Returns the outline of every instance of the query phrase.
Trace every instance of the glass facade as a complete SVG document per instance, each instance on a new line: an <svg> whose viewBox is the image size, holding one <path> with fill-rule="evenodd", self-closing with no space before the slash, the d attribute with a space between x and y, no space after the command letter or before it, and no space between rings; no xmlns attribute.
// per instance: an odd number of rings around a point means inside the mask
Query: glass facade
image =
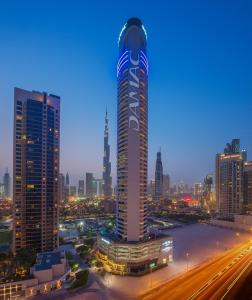
<svg viewBox="0 0 252 300"><path fill-rule="evenodd" d="M22 247L30 247L40 251L49 251L55 249L58 245L58 187L59 165L59 125L60 101L59 97L42 93L25 91L21 89L15 88L15 117L14 126L15 130L14 143L14 174L13 178L14 206L14 237L13 241L14 251Z"/></svg>

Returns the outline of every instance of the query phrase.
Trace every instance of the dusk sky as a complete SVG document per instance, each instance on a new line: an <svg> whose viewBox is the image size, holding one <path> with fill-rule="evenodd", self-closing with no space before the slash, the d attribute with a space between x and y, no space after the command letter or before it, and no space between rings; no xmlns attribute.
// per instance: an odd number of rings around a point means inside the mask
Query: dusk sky
<svg viewBox="0 0 252 300"><path fill-rule="evenodd" d="M202 181L205 175L214 171L215 154L223 150L225 144L233 138L240 138L242 147L248 150L248 159L252 158L252 1L226 1L215 0L175 1L43 1L1 1L0 10L0 176L7 166L12 171L13 107L14 86L29 90L45 91L61 96L61 172L65 173L69 170L71 183L77 183L77 179L84 177L84 172L93 172L97 178L102 178L103 135L105 108L108 107L113 182L115 183L116 153L116 125L117 95L116 66L118 55L117 43L120 30L129 17L135 16L140 18L144 24L148 34L149 82L149 177L153 178L156 153L161 146L164 172L170 174L172 182L176 183L181 179L190 184L196 181Z"/></svg>

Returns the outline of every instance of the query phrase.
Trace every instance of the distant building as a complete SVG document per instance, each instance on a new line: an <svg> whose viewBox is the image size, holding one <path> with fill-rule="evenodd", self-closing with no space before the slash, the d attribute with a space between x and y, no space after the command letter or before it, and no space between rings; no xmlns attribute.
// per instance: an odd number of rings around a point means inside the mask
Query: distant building
<svg viewBox="0 0 252 300"><path fill-rule="evenodd" d="M66 183L65 181L66 186L69 186L70 184L69 174L67 171L66 178Z"/></svg>
<svg viewBox="0 0 252 300"><path fill-rule="evenodd" d="M79 180L78 183L78 195L79 197L83 197L84 195L85 186L84 185L84 180Z"/></svg>
<svg viewBox="0 0 252 300"><path fill-rule="evenodd" d="M7 169L3 177L4 192L4 196L6 197L10 197L11 193L10 192L10 176L8 170L9 169Z"/></svg>
<svg viewBox="0 0 252 300"><path fill-rule="evenodd" d="M163 175L163 195L164 197L168 197L170 194L170 176L168 174L164 174L166 175Z"/></svg>
<svg viewBox="0 0 252 300"><path fill-rule="evenodd" d="M155 195L155 180L151 179L150 181L149 188L150 195L151 195L153 199Z"/></svg>
<svg viewBox="0 0 252 300"><path fill-rule="evenodd" d="M245 161L244 164L244 180L243 184L244 188L244 210L247 211L252 211L252 161Z"/></svg>
<svg viewBox="0 0 252 300"><path fill-rule="evenodd" d="M203 207L205 207L210 210L216 210L216 202L215 189L214 182L215 182L213 174L209 174L205 177L203 187L203 198L202 196L203 202Z"/></svg>
<svg viewBox="0 0 252 300"><path fill-rule="evenodd" d="M108 123L108 119L107 110L106 112L105 120L104 139L104 148L103 167L103 189L104 199L111 199L112 195L112 182L111 171L110 152L110 146L108 142L109 136ZM101 191L99 191L99 195L101 195Z"/></svg>
<svg viewBox="0 0 252 300"><path fill-rule="evenodd" d="M77 190L76 186L70 186L70 196L76 196L77 194Z"/></svg>
<svg viewBox="0 0 252 300"><path fill-rule="evenodd" d="M216 155L216 196L219 215L224 218L232 218L234 214L238 214L241 212L243 205L243 163L244 163L242 155L240 152L240 142L237 138L231 141L233 142L227 144L225 150L224 148L224 153L220 153Z"/></svg>
<svg viewBox="0 0 252 300"><path fill-rule="evenodd" d="M156 202L159 203L162 201L163 197L163 169L161 157L161 151L157 152L156 164L155 173L155 195L154 197Z"/></svg>
<svg viewBox="0 0 252 300"><path fill-rule="evenodd" d="M200 201L201 199L201 197L203 193L203 184L200 182L196 182L198 183L194 183L193 188L193 193L194 199Z"/></svg>
<svg viewBox="0 0 252 300"><path fill-rule="evenodd" d="M59 191L59 199L60 203L64 203L65 199L65 178L63 174L61 172L59 175L59 185L58 183Z"/></svg>
<svg viewBox="0 0 252 300"><path fill-rule="evenodd" d="M93 179L93 194L97 197L101 197L103 193L103 179Z"/></svg>
<svg viewBox="0 0 252 300"><path fill-rule="evenodd" d="M185 192L185 185L183 181L181 180L178 185L178 186L177 190L178 194L184 194Z"/></svg>
<svg viewBox="0 0 252 300"><path fill-rule="evenodd" d="M86 196L89 197L93 197L94 195L94 185L93 181L94 181L93 173L86 173Z"/></svg>
<svg viewBox="0 0 252 300"><path fill-rule="evenodd" d="M58 186L59 172L60 109L60 99L58 96L32 91L32 92L17 88L15 88L14 95L14 154L13 183L14 208L13 212L14 222L13 244L14 252L20 248L25 247L29 247L33 248L37 251L51 251L58 247L58 208L59 190Z"/></svg>

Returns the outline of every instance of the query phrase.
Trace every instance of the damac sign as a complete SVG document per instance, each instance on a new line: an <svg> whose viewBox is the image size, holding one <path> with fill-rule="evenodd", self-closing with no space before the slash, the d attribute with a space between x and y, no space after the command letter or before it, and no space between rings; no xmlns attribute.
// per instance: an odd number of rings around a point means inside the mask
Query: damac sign
<svg viewBox="0 0 252 300"><path fill-rule="evenodd" d="M129 87L130 85L129 92L129 128L133 129L135 131L139 131L139 79L138 75L139 71L139 54L137 60L133 59L132 56L132 51L130 51L130 62L131 66L129 69Z"/></svg>

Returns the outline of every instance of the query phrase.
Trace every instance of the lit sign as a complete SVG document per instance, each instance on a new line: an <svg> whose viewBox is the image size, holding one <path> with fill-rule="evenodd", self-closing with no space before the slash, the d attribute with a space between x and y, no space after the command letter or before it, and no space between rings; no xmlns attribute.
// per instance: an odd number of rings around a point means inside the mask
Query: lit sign
<svg viewBox="0 0 252 300"><path fill-rule="evenodd" d="M172 248L172 244L173 244L171 240L166 240L168 241L164 241L161 246L161 251L164 252L169 252Z"/></svg>
<svg viewBox="0 0 252 300"><path fill-rule="evenodd" d="M139 67L139 55L137 55L137 60L133 59L132 55L132 51L130 51L130 60L131 66L129 69L129 121L129 128L135 131L139 131L139 79L138 75Z"/></svg>
<svg viewBox="0 0 252 300"><path fill-rule="evenodd" d="M103 238L100 239L106 243L106 244L110 244L111 243L107 240Z"/></svg>

